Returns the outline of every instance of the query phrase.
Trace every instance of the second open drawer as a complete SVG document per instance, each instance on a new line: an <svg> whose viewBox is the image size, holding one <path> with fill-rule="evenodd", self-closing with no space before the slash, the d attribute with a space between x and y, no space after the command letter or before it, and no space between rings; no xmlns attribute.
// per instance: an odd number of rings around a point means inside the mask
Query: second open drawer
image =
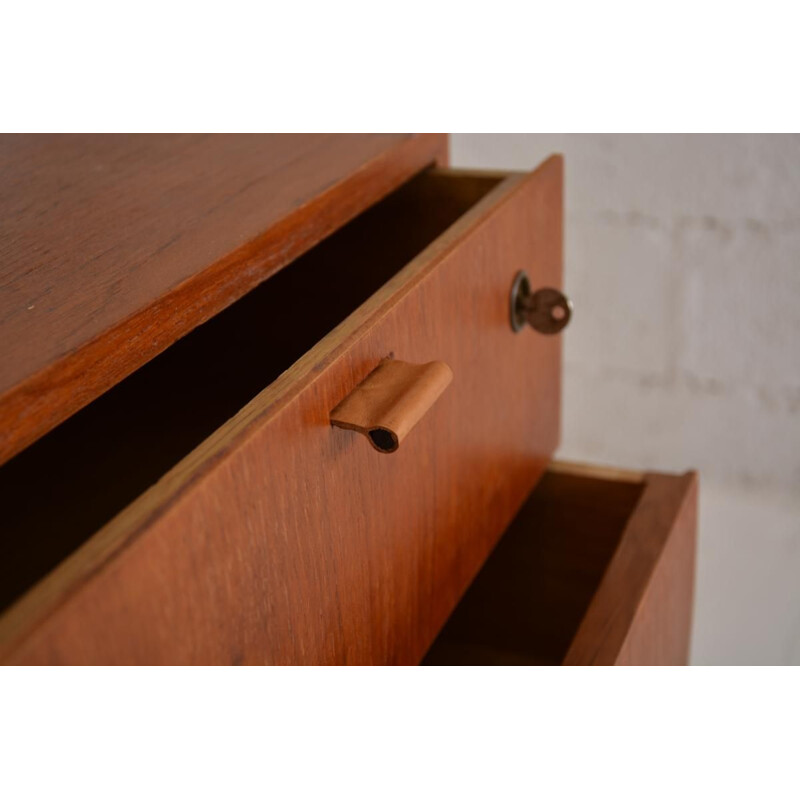
<svg viewBox="0 0 800 800"><path fill-rule="evenodd" d="M629 664L644 665L685 664L688 658L694 572L697 482L695 473L679 475L631 472L559 463L550 468L518 514L425 658L426 665L591 665Z"/></svg>

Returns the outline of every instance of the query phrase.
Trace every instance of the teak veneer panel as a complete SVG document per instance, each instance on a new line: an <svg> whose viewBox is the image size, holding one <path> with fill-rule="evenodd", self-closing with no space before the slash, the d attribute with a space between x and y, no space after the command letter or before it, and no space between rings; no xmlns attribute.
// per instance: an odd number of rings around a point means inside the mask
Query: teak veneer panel
<svg viewBox="0 0 800 800"><path fill-rule="evenodd" d="M438 134L348 135L3 135L0 142L0 464L5 461L206 320L427 165L446 161L447 137Z"/></svg>
<svg viewBox="0 0 800 800"><path fill-rule="evenodd" d="M532 174L509 177L231 420L50 575L0 620L0 658L18 663L417 663L539 476L558 442L561 338L511 332L508 308L510 287L517 270L526 269L535 285L562 285L562 162L553 157ZM330 427L329 413L388 355L415 363L443 360L453 371L453 381L392 456L376 452L357 433Z"/></svg>

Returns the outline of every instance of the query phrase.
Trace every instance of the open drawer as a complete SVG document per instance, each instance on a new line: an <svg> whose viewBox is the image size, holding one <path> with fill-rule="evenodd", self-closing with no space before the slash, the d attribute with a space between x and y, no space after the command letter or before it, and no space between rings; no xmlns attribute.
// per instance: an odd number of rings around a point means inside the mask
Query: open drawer
<svg viewBox="0 0 800 800"><path fill-rule="evenodd" d="M693 590L697 484L696 475L645 474L555 463L532 493L435 642L423 662L430 665L487 664L495 665L682 664L687 663Z"/></svg>
<svg viewBox="0 0 800 800"><path fill-rule="evenodd" d="M24 663L418 663L540 475L558 443L560 392L560 337L510 329L509 294L518 271L526 271L533 287L562 285L562 165L555 157L530 174L504 175L435 170L419 175L177 343L0 468L0 501L4 510L0 578L4 613L0 621L0 660ZM396 452L387 456L354 432L331 427L331 413L387 357L415 364L444 362L453 379Z"/></svg>

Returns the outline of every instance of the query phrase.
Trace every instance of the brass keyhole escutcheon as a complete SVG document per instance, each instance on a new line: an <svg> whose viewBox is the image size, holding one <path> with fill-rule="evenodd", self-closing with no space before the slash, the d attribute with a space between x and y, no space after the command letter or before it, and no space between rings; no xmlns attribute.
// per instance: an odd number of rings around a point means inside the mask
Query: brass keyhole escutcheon
<svg viewBox="0 0 800 800"><path fill-rule="evenodd" d="M516 274L511 290L510 307L511 328L517 333L528 323L538 332L547 335L560 333L570 321L572 313L572 305L569 299L558 289L546 287L533 292L527 275L523 270Z"/></svg>

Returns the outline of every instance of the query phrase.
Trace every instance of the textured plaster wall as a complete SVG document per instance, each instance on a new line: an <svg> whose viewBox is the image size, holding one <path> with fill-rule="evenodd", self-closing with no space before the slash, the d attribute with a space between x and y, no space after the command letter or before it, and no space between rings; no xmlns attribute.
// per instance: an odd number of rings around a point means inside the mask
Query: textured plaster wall
<svg viewBox="0 0 800 800"><path fill-rule="evenodd" d="M677 470L694 467L701 471L700 532L692 654L694 663L800 663L800 136L736 135L514 135L454 134L451 141L453 166L529 169L554 151L566 158L566 285L577 309L565 341L563 434L559 457L630 467Z"/></svg>

